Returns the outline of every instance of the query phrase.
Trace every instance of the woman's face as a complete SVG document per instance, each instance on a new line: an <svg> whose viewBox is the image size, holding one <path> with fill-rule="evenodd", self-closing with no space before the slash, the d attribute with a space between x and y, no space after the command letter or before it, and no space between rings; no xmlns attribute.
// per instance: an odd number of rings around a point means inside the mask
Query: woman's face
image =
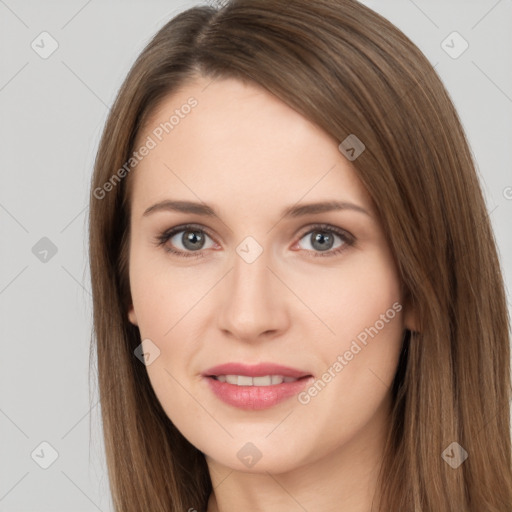
<svg viewBox="0 0 512 512"><path fill-rule="evenodd" d="M360 454L383 436L390 403L390 386L396 371L404 330L409 322L403 307L397 270L371 200L348 159L338 150L339 143L268 92L232 79L213 81L202 78L163 101L137 139L141 162L131 171L133 182L129 273L133 305L128 314L130 321L139 327L151 386L171 421L212 463L245 471L283 472L342 453ZM181 208L172 208L171 202L180 202ZM321 206L339 202L339 208Z"/></svg>

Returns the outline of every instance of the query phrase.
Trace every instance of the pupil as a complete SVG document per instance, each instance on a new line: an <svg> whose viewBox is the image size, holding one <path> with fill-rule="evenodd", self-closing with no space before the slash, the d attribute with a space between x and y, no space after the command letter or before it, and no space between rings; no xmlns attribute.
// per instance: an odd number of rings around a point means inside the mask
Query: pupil
<svg viewBox="0 0 512 512"><path fill-rule="evenodd" d="M201 246L201 243L204 239L202 235L198 236L197 232L196 232L189 231L184 234L184 241L183 239L184 246L189 248L190 249L196 249Z"/></svg>
<svg viewBox="0 0 512 512"><path fill-rule="evenodd" d="M314 234L314 241L312 245L316 248L322 250L328 250L332 245L332 236L330 235L325 235L321 233L323 232L316 232L316 234ZM315 244L317 244L318 243L317 247Z"/></svg>

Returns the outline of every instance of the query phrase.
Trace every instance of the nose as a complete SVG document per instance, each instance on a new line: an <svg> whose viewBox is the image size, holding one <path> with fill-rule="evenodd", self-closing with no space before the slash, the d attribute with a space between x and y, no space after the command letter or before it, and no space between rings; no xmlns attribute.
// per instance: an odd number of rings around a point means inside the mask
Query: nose
<svg viewBox="0 0 512 512"><path fill-rule="evenodd" d="M287 289L271 268L272 264L266 250L254 261L249 263L235 251L233 261L233 267L223 281L218 299L218 326L224 334L241 341L251 342L276 337L283 333L289 326L289 313L287 305L290 298Z"/></svg>

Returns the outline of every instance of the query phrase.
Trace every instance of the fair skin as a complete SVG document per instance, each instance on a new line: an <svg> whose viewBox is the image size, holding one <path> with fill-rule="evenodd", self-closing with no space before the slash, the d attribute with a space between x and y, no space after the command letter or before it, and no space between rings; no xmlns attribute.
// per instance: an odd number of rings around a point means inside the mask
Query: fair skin
<svg viewBox="0 0 512 512"><path fill-rule="evenodd" d="M213 81L200 77L169 97L155 111L137 139L141 142L192 96L199 102L132 171L131 231L129 272L133 305L128 313L129 321L140 328L141 340L150 339L161 353L146 369L153 389L170 420L190 442L205 454L214 490L208 504L208 512L259 511L274 510L368 512L375 492L385 438L389 427L390 389L397 366L404 330L414 328L414 317L405 307L396 312L391 305L403 303L397 269L369 195L357 177L352 164L338 151L338 142L265 90L230 79ZM298 368L318 379L331 367L331 380L304 404L295 395L264 410L245 410L222 401L211 390L201 372L215 365L234 361L249 364L270 362ZM167 199L205 203L215 209L216 217L160 209L144 216L146 208ZM345 358L342 371L332 371L338 356L346 353L358 335L392 309L393 314L353 358ZM359 207L298 216L282 217L284 208L331 200L342 201ZM235 249L250 235L264 251L250 264ZM250 467L236 455L250 441L261 457ZM166 230L189 223L195 224L157 246L155 239ZM329 230L314 225L326 224L350 234L354 243ZM182 257L165 251L165 246L192 255L200 253L202 257ZM315 245L317 231L333 242ZM205 240L187 244L194 233Z"/></svg>

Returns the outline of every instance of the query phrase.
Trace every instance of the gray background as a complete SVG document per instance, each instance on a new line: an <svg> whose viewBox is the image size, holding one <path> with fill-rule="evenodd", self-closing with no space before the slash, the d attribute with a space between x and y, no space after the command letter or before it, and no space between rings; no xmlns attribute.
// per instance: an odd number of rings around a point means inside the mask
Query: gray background
<svg viewBox="0 0 512 512"><path fill-rule="evenodd" d="M87 254L88 187L101 130L116 92L135 58L158 29L172 16L198 2L75 0L69 1L0 0L0 122L1 160L0 217L1 235L0 296L2 355L0 359L0 511L107 511L111 509L95 381L88 379L89 343L91 327L91 301ZM419 46L440 74L459 112L475 156L496 235L509 289L512 276L512 239L510 229L512 214L512 0L435 1L419 0L365 0L365 4L387 17ZM469 43L469 48L455 59L440 44L455 30ZM45 60L31 46L33 41L48 52L51 41L38 36L45 30L58 42L58 49ZM447 39L452 54L461 50L462 40ZM53 462L52 449L59 455Z"/></svg>

